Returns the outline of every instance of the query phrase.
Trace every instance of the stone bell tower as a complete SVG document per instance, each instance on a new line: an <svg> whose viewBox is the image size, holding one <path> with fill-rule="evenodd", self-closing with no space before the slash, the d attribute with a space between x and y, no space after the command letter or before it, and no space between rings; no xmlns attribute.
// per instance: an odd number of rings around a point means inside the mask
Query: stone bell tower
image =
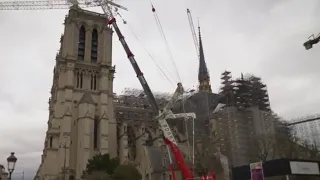
<svg viewBox="0 0 320 180"><path fill-rule="evenodd" d="M116 123L114 116L113 101L113 83L115 68L112 64L112 28L106 24L106 19L104 15L80 9L76 7L72 7L65 19L64 26L65 24L64 33L61 37L61 45L60 50L56 57L56 64L54 68L53 83L51 91L51 97L49 100L49 112L48 129L46 133L44 147L40 165L37 173L35 179L80 179L88 160L97 153L108 153L113 157L117 156Z"/></svg>

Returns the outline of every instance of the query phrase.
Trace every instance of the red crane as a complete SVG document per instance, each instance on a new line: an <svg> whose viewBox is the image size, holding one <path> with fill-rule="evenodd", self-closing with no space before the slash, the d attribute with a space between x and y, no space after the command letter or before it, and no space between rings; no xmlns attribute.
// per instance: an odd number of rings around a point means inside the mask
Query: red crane
<svg viewBox="0 0 320 180"><path fill-rule="evenodd" d="M189 168L185 162L183 154L178 147L177 142L166 120L170 118L171 119L185 117L190 117L194 118L196 117L194 113L173 114L170 109L172 105L184 92L182 84L178 82L178 86L171 100L167 105L161 112L155 100L154 96L137 63L134 56L125 40L125 39L120 30L118 26L115 18L112 13L111 8L107 5L101 5L102 8L105 14L107 14L109 18L108 25L112 25L124 49L131 64L134 69L137 76L146 94L155 114L157 115L156 119L157 119L163 132L165 142L170 149L174 156L178 166L181 171L184 178L189 180L194 178L192 171ZM171 158L170 159L170 168L172 172L173 178L175 180L175 175ZM154 9L151 10L154 11Z"/></svg>

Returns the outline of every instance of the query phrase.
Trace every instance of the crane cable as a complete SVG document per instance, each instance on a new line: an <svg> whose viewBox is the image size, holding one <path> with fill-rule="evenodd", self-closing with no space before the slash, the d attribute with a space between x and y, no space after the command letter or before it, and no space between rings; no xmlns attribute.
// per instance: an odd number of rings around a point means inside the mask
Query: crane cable
<svg viewBox="0 0 320 180"><path fill-rule="evenodd" d="M194 169L195 157L195 150L194 152L195 146L195 120L193 117L191 120L191 125L192 123L191 129L192 133L191 134L191 141L190 140L189 131L188 125L190 120L185 117L184 118L185 124L186 124L185 128L187 136L187 145L188 149L189 159L192 163L193 174L195 175ZM193 23L192 15L189 8L187 8L188 6L185 0L183 0L184 7L187 9L187 15L189 23L189 26L192 22L193 27L194 28L190 27L192 33L195 32ZM184 96L181 102L182 108L183 113L186 113L186 109L185 104L186 104L188 100L188 96ZM197 45L198 43L196 35L195 34L193 41L194 39L194 43L197 55L199 58L198 53L198 47ZM190 142L193 142L192 143L192 149L190 143ZM187 93L191 93L192 90Z"/></svg>
<svg viewBox="0 0 320 180"><path fill-rule="evenodd" d="M153 5L151 1L151 0L150 1L152 7L152 11L154 15L154 17L158 26L160 33L162 36L165 42L167 49L167 50L174 65L180 82L181 82L181 78L180 78L178 70L176 64L174 60L170 49L165 35L161 24L159 18ZM185 103L187 100L188 99L182 98L181 103L183 111L184 114L185 112L186 114ZM192 158L189 150L189 160L194 159L194 151L193 149ZM188 149L190 149L189 137L187 134ZM193 128L193 131L192 136L193 140L193 147L194 145L194 129ZM184 119L184 120L186 124L188 123L189 119L188 120L185 116ZM186 130L188 135L188 129L186 125ZM194 119L192 119L192 125L194 123ZM194 125L193 125L193 127L194 128ZM194 161L193 162L194 164Z"/></svg>
<svg viewBox="0 0 320 180"><path fill-rule="evenodd" d="M175 68L175 70L177 74L179 82L181 82L181 80L176 64L174 60L171 52L165 35L159 19L156 12L154 7L151 1L151 0L150 1L151 5L153 14L154 14L154 17L158 26L158 28L160 32L161 35L165 42L167 51L169 54ZM173 164L170 151L168 145L166 145L169 158L170 166L171 167L173 167ZM173 178L173 180L176 180L176 178L174 170L170 168L171 169L171 173Z"/></svg>
<svg viewBox="0 0 320 180"><path fill-rule="evenodd" d="M175 68L176 73L178 78L178 81L181 82L181 78L179 74L179 72L173 57L171 50L170 50L168 42L164 32L159 18L157 14L156 10L153 5L151 1L151 0L150 1L151 5L153 14L157 24L159 30L162 37L164 41L166 46L167 52L169 54L171 61L172 61Z"/></svg>
<svg viewBox="0 0 320 180"><path fill-rule="evenodd" d="M122 23L127 25L129 30L130 30L132 34L140 44L142 47L146 52L151 59L155 64L160 71L161 73L168 81L173 87L175 87L174 83L173 83L163 70L151 54L145 47L140 40L140 39L133 30L133 27L126 21L124 19L120 14L118 11L117 14L122 20L124 22ZM165 67L164 69L168 72L169 72Z"/></svg>

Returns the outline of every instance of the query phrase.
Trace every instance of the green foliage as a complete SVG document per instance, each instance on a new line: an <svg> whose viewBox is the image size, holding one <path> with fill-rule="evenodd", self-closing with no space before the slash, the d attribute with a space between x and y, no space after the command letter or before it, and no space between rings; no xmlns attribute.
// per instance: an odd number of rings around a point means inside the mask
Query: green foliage
<svg viewBox="0 0 320 180"><path fill-rule="evenodd" d="M113 171L118 167L120 163L118 158L110 158L109 154L102 154L104 155L99 154L90 159L89 159L84 172L82 173L85 175L89 175L96 171L105 172L111 175L115 172Z"/></svg>
<svg viewBox="0 0 320 180"><path fill-rule="evenodd" d="M138 170L133 165L127 164L125 166L125 164L117 167L114 172L113 177L114 180L141 180L142 178L142 177Z"/></svg>
<svg viewBox="0 0 320 180"><path fill-rule="evenodd" d="M110 158L109 154L98 154L88 161L85 171L83 173L82 179L95 180L141 180L142 178L141 174L139 172L135 167L136 166L128 164L124 165L120 165L119 159L117 158Z"/></svg>
<svg viewBox="0 0 320 180"><path fill-rule="evenodd" d="M94 171L94 172L91 173L93 174L86 175L85 179L88 180L114 180L112 177L112 176L105 172L98 171Z"/></svg>

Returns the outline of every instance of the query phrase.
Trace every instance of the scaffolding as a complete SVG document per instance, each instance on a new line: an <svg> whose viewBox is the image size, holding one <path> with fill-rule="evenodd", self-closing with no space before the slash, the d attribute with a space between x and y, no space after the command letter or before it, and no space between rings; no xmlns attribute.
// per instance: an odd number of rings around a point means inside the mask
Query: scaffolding
<svg viewBox="0 0 320 180"><path fill-rule="evenodd" d="M121 132L125 123L127 127L128 141L129 159L134 159L135 149L135 140L140 136L135 131L142 126L146 127L145 128L145 133L148 134L146 138L146 145L156 147L155 139L159 138L157 136L158 124L154 121L152 108L150 107L149 102L147 98L144 94L142 90L131 88L125 88L120 95L114 94L114 108L115 116L118 126L117 132ZM187 120L182 118L180 119L168 120L168 123L172 130L179 144L182 151L189 155L189 159L192 160L191 153L191 144L193 147L194 130L196 129L200 132L204 131L205 124L200 123L203 121L197 121L197 125L201 126L201 129L194 126L195 121ZM185 97L181 98L181 101L176 102L172 110L175 112L177 109L183 112L188 112L188 110L195 110L195 106L188 104L192 102L194 98L201 99L206 96L194 97L192 96L198 93L196 91L191 89L186 92ZM169 99L170 93L155 93L156 100L160 108L166 105ZM118 133L118 139L122 138L122 133ZM192 97L192 100L187 98ZM199 132L195 134L200 135Z"/></svg>
<svg viewBox="0 0 320 180"><path fill-rule="evenodd" d="M227 71L224 71L221 75L221 79L220 77L221 81L222 79L221 86L219 94L223 96L222 103L223 103L230 107L231 106L235 106L235 99L234 92L235 88L234 84L234 80L232 80L232 77L231 72Z"/></svg>
<svg viewBox="0 0 320 180"><path fill-rule="evenodd" d="M228 106L236 106L240 110L242 110L253 106L257 106L260 110L267 111L271 111L270 107L269 98L267 91L266 84L262 83L261 78L255 76L250 74L243 75L242 73L240 78L232 79L231 72L226 71L221 74L222 83L221 81L221 86L219 94L224 95L223 102Z"/></svg>
<svg viewBox="0 0 320 180"><path fill-rule="evenodd" d="M146 133L157 134L158 129L159 125L154 119L154 112L153 112L147 97L145 95L142 90L131 88L125 88L121 95L114 94L114 107L115 117L117 121L118 128L122 128L123 124L125 123L129 129L135 129L141 126L145 126ZM160 108L163 108L168 102L170 95L169 93L155 93L156 100ZM181 121L176 121L172 122L168 121L170 126L177 126L179 130L182 129L179 123ZM155 138L157 137L152 137Z"/></svg>

